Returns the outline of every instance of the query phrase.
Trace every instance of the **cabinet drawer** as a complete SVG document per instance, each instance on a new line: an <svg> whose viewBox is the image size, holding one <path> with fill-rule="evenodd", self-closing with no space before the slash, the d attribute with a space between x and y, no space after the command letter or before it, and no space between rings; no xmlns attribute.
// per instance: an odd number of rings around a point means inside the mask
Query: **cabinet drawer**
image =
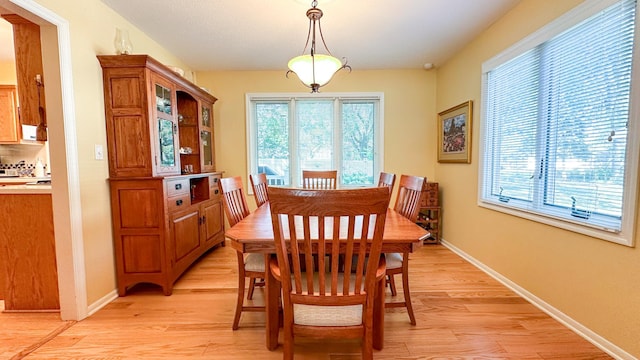
<svg viewBox="0 0 640 360"><path fill-rule="evenodd" d="M429 191L433 191L437 192L438 190L438 183L436 182L427 182L425 186L425 190Z"/></svg>
<svg viewBox="0 0 640 360"><path fill-rule="evenodd" d="M167 197L171 197L184 194L189 194L189 179L177 179L173 180L167 182Z"/></svg>
<svg viewBox="0 0 640 360"><path fill-rule="evenodd" d="M425 190L423 192L421 202L421 207L431 207L439 205L438 200L438 182L427 182L425 186Z"/></svg>
<svg viewBox="0 0 640 360"><path fill-rule="evenodd" d="M167 200L167 207L169 212L172 213L181 210L185 209L191 205L190 200L190 196L187 192L187 194L177 195L179 196L169 197Z"/></svg>
<svg viewBox="0 0 640 360"><path fill-rule="evenodd" d="M422 207L429 207L438 206L438 198L437 193L435 194L424 193L422 197L421 204Z"/></svg>
<svg viewBox="0 0 640 360"><path fill-rule="evenodd" d="M210 187L218 187L221 176L219 175L210 175L209 178L209 183Z"/></svg>
<svg viewBox="0 0 640 360"><path fill-rule="evenodd" d="M210 195L210 199L212 199L220 195L219 184L220 179L220 175L210 175L209 177Z"/></svg>

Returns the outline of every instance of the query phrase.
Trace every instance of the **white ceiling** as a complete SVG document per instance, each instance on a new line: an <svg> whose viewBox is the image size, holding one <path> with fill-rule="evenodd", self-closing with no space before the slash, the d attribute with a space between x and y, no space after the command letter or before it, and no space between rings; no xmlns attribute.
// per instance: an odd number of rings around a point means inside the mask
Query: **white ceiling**
<svg viewBox="0 0 640 360"><path fill-rule="evenodd" d="M101 0L196 70L283 70L290 58L301 54L306 40L308 22L305 13L312 2L302 0ZM326 42L333 55L340 58L345 57L354 69L420 68L426 63L442 64L461 47L518 3L520 0L319 0L318 7L325 12L321 22ZM0 61L14 61L13 36L10 24L0 18ZM136 52L134 40L132 52Z"/></svg>
<svg viewBox="0 0 640 360"><path fill-rule="evenodd" d="M101 0L177 56L195 70L284 70L289 59L302 53L307 36L308 22L305 13L312 1L292 0ZM422 68L425 63L442 64L459 49L517 4L519 0L319 0L318 6L324 13L321 23L326 42L333 55L339 58L346 57L353 69ZM135 39L132 39L134 54L136 50Z"/></svg>

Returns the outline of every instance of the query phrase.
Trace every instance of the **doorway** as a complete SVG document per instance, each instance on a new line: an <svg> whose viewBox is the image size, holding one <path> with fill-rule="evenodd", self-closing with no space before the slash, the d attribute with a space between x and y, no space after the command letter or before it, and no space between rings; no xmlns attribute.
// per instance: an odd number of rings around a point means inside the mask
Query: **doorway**
<svg viewBox="0 0 640 360"><path fill-rule="evenodd" d="M69 25L65 19L31 0L0 0L0 12L16 14L40 25L43 50L43 66L47 81L46 92L46 106L47 112L51 166L56 171L52 179L52 188L57 268L60 299L60 315L62 320L81 320L88 316L82 230L82 224L78 167L77 137L75 131L75 111L72 78Z"/></svg>

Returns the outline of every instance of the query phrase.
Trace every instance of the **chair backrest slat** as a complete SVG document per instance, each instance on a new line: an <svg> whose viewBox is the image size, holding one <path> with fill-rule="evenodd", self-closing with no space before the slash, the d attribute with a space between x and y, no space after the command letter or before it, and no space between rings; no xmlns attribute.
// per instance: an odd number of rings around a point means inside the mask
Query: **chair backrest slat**
<svg viewBox="0 0 640 360"><path fill-rule="evenodd" d="M264 173L259 173L257 174L251 174L250 179L253 190L254 196L256 202L256 206L259 207L269 200L268 197L268 184L267 175Z"/></svg>
<svg viewBox="0 0 640 360"><path fill-rule="evenodd" d="M371 188L351 190L307 190L279 188L270 188L268 192L277 253L282 279L293 279L289 282L283 281L283 292L292 295L291 300L297 303L315 303L330 304L361 303L366 295L365 289L374 286L375 272L378 266L389 198L387 188ZM354 268L351 258L358 254ZM343 257L345 264L337 260ZM366 262L366 258L377 260Z"/></svg>
<svg viewBox="0 0 640 360"><path fill-rule="evenodd" d="M388 187L392 192L395 183L396 177L396 175L392 173L381 172L379 177L378 186L379 187Z"/></svg>
<svg viewBox="0 0 640 360"><path fill-rule="evenodd" d="M303 188L308 189L337 189L337 170L316 171L314 170L303 170L302 172Z"/></svg>
<svg viewBox="0 0 640 360"><path fill-rule="evenodd" d="M398 192L394 209L402 215L410 220L415 222L417 220L421 199L422 193L426 185L426 178L424 177L405 175L401 175L399 185Z"/></svg>
<svg viewBox="0 0 640 360"><path fill-rule="evenodd" d="M225 207L225 211L228 220L231 227L250 214L250 212L246 200L241 177L237 175L236 177L220 178L220 185Z"/></svg>

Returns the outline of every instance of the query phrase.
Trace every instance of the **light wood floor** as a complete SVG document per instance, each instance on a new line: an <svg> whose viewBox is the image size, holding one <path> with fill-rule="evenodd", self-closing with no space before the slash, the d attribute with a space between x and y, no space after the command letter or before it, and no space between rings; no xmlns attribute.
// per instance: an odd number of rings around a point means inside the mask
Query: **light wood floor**
<svg viewBox="0 0 640 360"><path fill-rule="evenodd" d="M139 286L127 296L119 298L89 318L79 322L61 322L57 314L0 314L0 359L183 359L282 359L282 350L268 351L264 344L264 313L246 313L242 315L239 331L231 331L231 324L234 311L237 281L235 251L227 246L210 252L177 282L172 296L163 296L159 288L151 286ZM374 354L375 359L591 359L606 359L610 357L441 245L426 245L418 252L411 255L410 265L412 296L418 324L412 327L404 309L388 309L385 318L385 349ZM346 341L320 343L303 339L296 339L296 359L320 359L343 360L360 359L358 342ZM257 290L254 301L261 301L262 290Z"/></svg>

